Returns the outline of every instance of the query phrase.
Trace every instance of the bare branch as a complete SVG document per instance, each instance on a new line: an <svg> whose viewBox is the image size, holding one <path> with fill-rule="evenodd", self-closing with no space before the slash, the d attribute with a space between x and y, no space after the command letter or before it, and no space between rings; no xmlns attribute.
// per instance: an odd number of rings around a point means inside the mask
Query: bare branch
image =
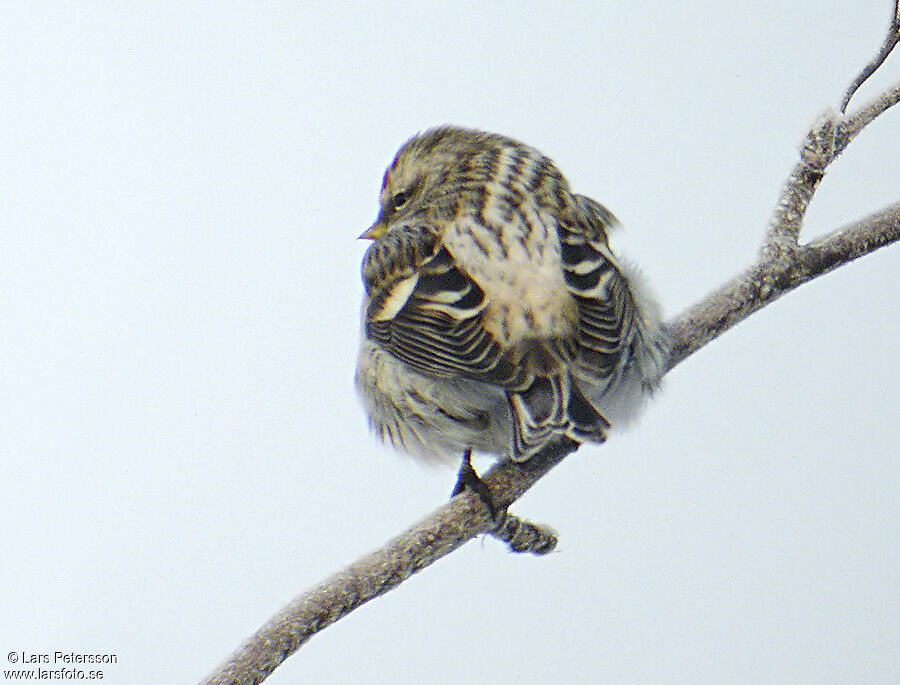
<svg viewBox="0 0 900 685"><path fill-rule="evenodd" d="M893 12L884 41L877 55L861 71L849 86L841 103L840 113L845 113L850 101L858 90L882 65L900 40L900 0L896 0L893 8Z"/></svg>
<svg viewBox="0 0 900 685"><path fill-rule="evenodd" d="M450 552L489 527L490 521L483 506L472 495L458 497L375 552L363 558L295 599L261 628L214 674L205 682L211 685L259 683L313 635L373 598L385 593L413 574Z"/></svg>
<svg viewBox="0 0 900 685"><path fill-rule="evenodd" d="M888 109L900 102L900 82L884 92L878 97L847 118L842 122L840 135L836 143L836 153L838 154L869 124Z"/></svg>
<svg viewBox="0 0 900 685"><path fill-rule="evenodd" d="M862 84L877 71L900 41L900 0L895 0L891 22L879 53L860 73L847 89L839 113L827 112L812 126L801 148L800 159L787 179L770 225L763 250L764 262L783 263L792 261L798 243L803 218L815 192L828 167L864 128L900 100L900 83L885 91L877 98L848 116L845 111L851 99Z"/></svg>
<svg viewBox="0 0 900 685"><path fill-rule="evenodd" d="M671 369L709 342L753 313L793 289L815 278L900 239L900 202L843 228L818 241L797 248L792 262L774 261L763 262L737 277L679 316L670 324L675 346L669 365Z"/></svg>
<svg viewBox="0 0 900 685"><path fill-rule="evenodd" d="M298 596L253 635L221 666L204 681L205 685L246 685L259 683L312 636L368 601L391 590L412 575L463 545L477 535L489 532L495 525L482 502L470 492L464 492L395 539L308 591ZM492 500L501 508L507 507L576 448L578 443L566 440L520 465L510 462L497 463L483 478L491 493ZM545 530L524 531L521 540L525 544L549 540ZM527 540L533 533L537 540ZM516 539L514 529L509 538Z"/></svg>
<svg viewBox="0 0 900 685"><path fill-rule="evenodd" d="M798 244L803 218L828 165L834 157L834 147L836 124L834 117L825 115L811 129L801 150L801 158L794 167L784 186L769 227L763 251L763 259L768 262L778 262L792 259L795 248Z"/></svg>
<svg viewBox="0 0 900 685"><path fill-rule="evenodd" d="M799 263L791 273L790 290L816 277L824 274L887 245L900 240L900 203L897 203L837 231L804 247L798 257Z"/></svg>

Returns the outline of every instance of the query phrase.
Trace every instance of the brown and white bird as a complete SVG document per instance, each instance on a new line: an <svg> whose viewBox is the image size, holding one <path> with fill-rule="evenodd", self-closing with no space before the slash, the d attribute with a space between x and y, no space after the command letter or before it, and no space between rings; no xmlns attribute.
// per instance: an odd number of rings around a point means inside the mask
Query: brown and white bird
<svg viewBox="0 0 900 685"><path fill-rule="evenodd" d="M610 427L629 421L659 383L670 346L655 306L636 289L635 279L617 262L608 245L607 232L616 222L612 214L596 201L575 193L552 161L533 148L500 135L443 126L413 137L401 147L384 175L378 219L361 237L374 241L363 258L363 327L356 382L375 433L398 448L430 460L462 459L466 470L473 449L522 463L562 435L577 441L603 442Z"/></svg>

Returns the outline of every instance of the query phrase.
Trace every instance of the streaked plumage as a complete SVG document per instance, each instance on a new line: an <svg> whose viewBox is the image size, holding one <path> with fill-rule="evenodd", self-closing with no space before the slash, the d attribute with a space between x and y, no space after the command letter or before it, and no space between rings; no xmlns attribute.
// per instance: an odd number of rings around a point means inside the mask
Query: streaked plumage
<svg viewBox="0 0 900 685"><path fill-rule="evenodd" d="M668 346L654 307L635 292L634 282L617 263L608 246L607 232L616 222L611 213L595 201L573 193L555 165L537 150L499 135L446 127L429 130L404 144L385 173L378 221L362 236L373 240L361 265L365 291L362 338L356 381L375 432L394 446L425 458L456 459L470 449L520 461L526 460L555 438L564 435L579 441L603 442L609 428L629 419L659 382Z"/></svg>

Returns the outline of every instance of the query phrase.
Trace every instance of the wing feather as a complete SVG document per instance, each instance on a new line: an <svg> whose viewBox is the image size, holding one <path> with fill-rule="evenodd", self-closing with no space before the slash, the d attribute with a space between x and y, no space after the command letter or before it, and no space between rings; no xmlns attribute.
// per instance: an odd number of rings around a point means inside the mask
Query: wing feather
<svg viewBox="0 0 900 685"><path fill-rule="evenodd" d="M433 230L426 228L401 227L391 231L371 247L364 260L364 278L370 298L366 314L366 334L389 352L422 373L440 377L461 376L512 389L525 383L525 374L513 365L497 343L482 326L482 316L487 304L483 290L458 267ZM400 297L405 297L401 307L396 306Z"/></svg>
<svg viewBox="0 0 900 685"><path fill-rule="evenodd" d="M565 281L577 304L579 315L578 348L583 362L600 378L612 376L626 357L625 348L631 344L635 305L627 281L616 266L607 241L607 231L615 226L616 221L611 212L592 199L579 195L574 195L579 209L577 223L560 226L561 254L563 264Z"/></svg>

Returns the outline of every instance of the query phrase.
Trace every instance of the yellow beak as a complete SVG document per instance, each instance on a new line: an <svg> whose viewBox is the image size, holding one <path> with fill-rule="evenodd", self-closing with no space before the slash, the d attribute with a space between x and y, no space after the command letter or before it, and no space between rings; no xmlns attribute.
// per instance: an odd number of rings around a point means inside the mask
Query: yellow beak
<svg viewBox="0 0 900 685"><path fill-rule="evenodd" d="M386 232L386 227L379 220L359 236L360 239L374 240L382 236Z"/></svg>

